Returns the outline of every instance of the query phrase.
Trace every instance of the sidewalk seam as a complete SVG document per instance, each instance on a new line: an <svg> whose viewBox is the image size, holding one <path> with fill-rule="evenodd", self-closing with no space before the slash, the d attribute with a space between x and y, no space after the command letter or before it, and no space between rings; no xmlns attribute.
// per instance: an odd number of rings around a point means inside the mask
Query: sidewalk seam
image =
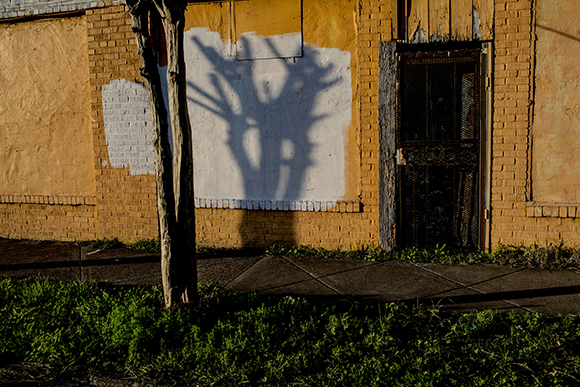
<svg viewBox="0 0 580 387"><path fill-rule="evenodd" d="M344 294L333 287L327 284L320 280L318 279L323 277L318 277L301 267L297 264L286 257L284 256L281 257L292 265L308 275L319 283L333 291L342 296L346 296Z"/></svg>
<svg viewBox="0 0 580 387"><path fill-rule="evenodd" d="M434 271L427 268L411 262L412 265L418 268L428 272L437 276L453 283L461 286L461 288L465 288L477 292L481 294L487 295L488 293L472 287L472 286L477 285L493 280L504 277L527 270L527 268L523 268L509 273L494 277L486 280L480 281L470 285L467 285L458 281L454 280ZM531 313L535 313L537 312L526 307L511 301L502 299L501 301L508 304L524 310ZM446 292L441 292L432 295L426 297L432 297ZM458 290L457 288L453 290Z"/></svg>
<svg viewBox="0 0 580 387"><path fill-rule="evenodd" d="M225 284L222 286L225 290L227 287L227 286L233 282L238 278L253 267L258 263L262 261L265 257L263 254L258 260L248 267L239 273L233 278Z"/></svg>

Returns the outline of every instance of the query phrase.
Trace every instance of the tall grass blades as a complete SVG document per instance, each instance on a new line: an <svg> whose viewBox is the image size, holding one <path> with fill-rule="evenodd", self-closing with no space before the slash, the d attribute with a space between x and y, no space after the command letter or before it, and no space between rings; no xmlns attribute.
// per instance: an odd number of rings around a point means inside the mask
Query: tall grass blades
<svg viewBox="0 0 580 387"><path fill-rule="evenodd" d="M187 310L163 311L161 289L142 287L118 287L105 283L52 281L41 279L0 278L0 351L17 359L52 364L64 370L74 366L89 370L107 370L148 376L169 381L186 380L211 385L234 385L423 386L444 385L469 386L508 385L542 386L575 385L580 382L580 316L550 318L535 314L500 314L488 311L462 315L447 315L432 308L387 304L330 303L293 297L268 297L228 293L211 284L200 287L206 305L197 313Z"/></svg>

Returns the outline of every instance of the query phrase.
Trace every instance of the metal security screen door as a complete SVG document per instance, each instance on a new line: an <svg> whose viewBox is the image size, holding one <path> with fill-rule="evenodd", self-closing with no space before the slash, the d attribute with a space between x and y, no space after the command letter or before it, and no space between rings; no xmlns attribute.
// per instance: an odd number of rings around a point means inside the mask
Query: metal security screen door
<svg viewBox="0 0 580 387"><path fill-rule="evenodd" d="M397 244L402 247L432 247L438 244L463 249L477 249L481 244L481 212L482 97L482 63L480 50L455 50L449 51L399 53L398 76L396 155L398 170Z"/></svg>

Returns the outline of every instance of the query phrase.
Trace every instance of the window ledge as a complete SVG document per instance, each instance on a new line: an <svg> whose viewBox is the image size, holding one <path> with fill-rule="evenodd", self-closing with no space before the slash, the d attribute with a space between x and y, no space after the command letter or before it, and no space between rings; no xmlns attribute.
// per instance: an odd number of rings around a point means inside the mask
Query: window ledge
<svg viewBox="0 0 580 387"><path fill-rule="evenodd" d="M96 196L72 196L50 195L0 195L0 204L37 204L60 205L70 205L74 206L85 205L96 205Z"/></svg>
<svg viewBox="0 0 580 387"><path fill-rule="evenodd" d="M580 217L580 203L562 202L533 202L526 202L526 209L527 217L536 218L546 217L561 218L573 218Z"/></svg>
<svg viewBox="0 0 580 387"><path fill-rule="evenodd" d="M195 208L231 209L280 211L293 211L324 212L355 213L363 212L363 204L357 201L287 201L265 200L251 200L229 199L215 199L195 198Z"/></svg>

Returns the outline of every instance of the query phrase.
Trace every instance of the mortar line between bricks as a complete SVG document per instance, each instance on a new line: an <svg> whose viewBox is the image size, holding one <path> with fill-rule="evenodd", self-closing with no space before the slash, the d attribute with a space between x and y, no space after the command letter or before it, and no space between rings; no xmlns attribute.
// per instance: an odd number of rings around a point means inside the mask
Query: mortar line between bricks
<svg viewBox="0 0 580 387"><path fill-rule="evenodd" d="M513 272L508 273L485 280L474 283L470 285L465 284L447 277L441 274L412 262L411 263L412 265L418 268L428 272L446 280L461 286L461 288L465 289L469 289L484 295L489 294L472 286L478 285L489 281L508 276L528 269L526 268L522 268ZM512 301L502 299L501 301L508 304L524 310L531 313L536 313L536 311L520 305ZM438 296L436 295L447 293L445 292L441 292L431 295L427 296L424 298Z"/></svg>
<svg viewBox="0 0 580 387"><path fill-rule="evenodd" d="M285 257L281 257L285 260L297 268L311 277L319 283L333 291L340 295L344 296L346 295L342 293L333 287L318 279L323 277L318 277L304 269L298 265L294 262L290 260Z"/></svg>

